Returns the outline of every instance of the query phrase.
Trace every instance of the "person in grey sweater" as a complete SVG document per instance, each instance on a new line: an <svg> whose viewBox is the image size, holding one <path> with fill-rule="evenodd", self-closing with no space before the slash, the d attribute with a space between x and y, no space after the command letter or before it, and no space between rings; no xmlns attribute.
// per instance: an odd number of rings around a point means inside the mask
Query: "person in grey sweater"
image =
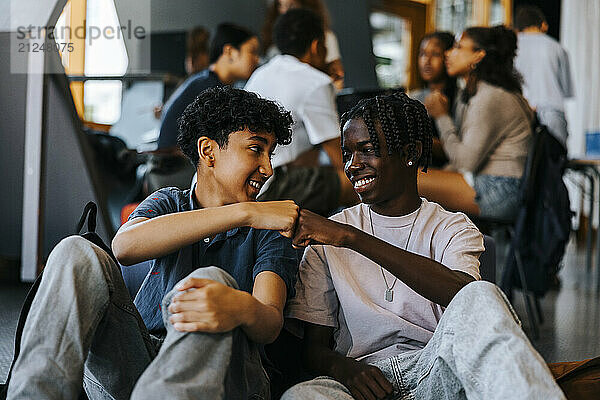
<svg viewBox="0 0 600 400"><path fill-rule="evenodd" d="M427 198L437 202L449 209L466 212L470 215L490 218L513 219L518 208L519 188L531 140L531 123L533 119L533 112L522 95L520 76L514 68L513 61L517 46L515 33L501 25L493 28L475 27L466 29L457 45L448 53L446 62L449 75L463 78L466 84L456 108L455 120L450 119L447 98L439 92L433 92L427 97L425 104L429 113L435 120L443 147L450 161L445 170L433 170L419 176L419 191Z"/></svg>

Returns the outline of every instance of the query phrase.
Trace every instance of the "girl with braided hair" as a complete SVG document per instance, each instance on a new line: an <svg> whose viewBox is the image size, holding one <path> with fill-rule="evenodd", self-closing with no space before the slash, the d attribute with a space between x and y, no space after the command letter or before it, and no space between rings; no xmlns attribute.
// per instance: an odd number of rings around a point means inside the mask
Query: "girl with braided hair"
<svg viewBox="0 0 600 400"><path fill-rule="evenodd" d="M521 93L520 77L514 68L513 63L517 47L516 36L514 32L502 26L492 27L471 27L464 32L454 48L447 53L446 66L449 75L462 78L465 82L465 87L455 107L455 123L449 114L448 98L439 92L432 92L425 101L428 112L434 118L444 150L450 161L445 171L435 171L419 177L419 187L421 194L449 209L462 211L475 216L500 219L512 219L517 213L520 183L531 139L531 127L533 112Z"/></svg>
<svg viewBox="0 0 600 400"><path fill-rule="evenodd" d="M288 303L287 316L304 322L303 357L306 369L320 378L298 384L283 394L282 400L311 399L449 399L482 398L487 399L564 398L542 359L533 348L520 327L510 305L495 284L480 281L478 257L484 249L482 235L464 214L445 211L440 205L420 197L417 187L417 169L427 170L431 146L431 125L423 104L401 92L362 101L342 117L342 151L346 174L362 202L327 219L305 210L300 211L293 242L296 247L307 247L300 265L295 298Z"/></svg>

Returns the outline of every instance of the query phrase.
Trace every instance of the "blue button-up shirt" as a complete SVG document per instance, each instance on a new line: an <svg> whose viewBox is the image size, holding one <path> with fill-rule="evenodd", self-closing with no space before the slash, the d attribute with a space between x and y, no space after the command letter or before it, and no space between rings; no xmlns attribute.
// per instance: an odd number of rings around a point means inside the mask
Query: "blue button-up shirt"
<svg viewBox="0 0 600 400"><path fill-rule="evenodd" d="M203 240L152 261L152 266L135 299L135 304L150 332L160 332L165 330L160 307L163 297L181 280L199 267L216 266L228 272L237 282L240 290L252 293L254 279L260 272L271 271L280 276L286 285L288 298L293 297L298 268L297 252L291 247L291 240L274 231L256 229L248 227L240 227L218 234L211 240ZM130 216L129 219L140 217L151 218L171 213L188 211L197 209L193 197L193 187L183 191L174 187L161 189L151 195L142 202Z"/></svg>

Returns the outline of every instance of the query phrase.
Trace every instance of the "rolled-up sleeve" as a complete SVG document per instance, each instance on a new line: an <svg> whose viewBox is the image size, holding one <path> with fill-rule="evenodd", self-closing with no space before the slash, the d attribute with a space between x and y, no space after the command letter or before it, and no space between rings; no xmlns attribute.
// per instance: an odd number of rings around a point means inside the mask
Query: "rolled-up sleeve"
<svg viewBox="0 0 600 400"><path fill-rule="evenodd" d="M452 270L460 271L472 276L476 281L481 279L479 268L480 265L479 258L484 249L483 235L474 227L466 227L453 234L449 239L444 249L441 260L442 264Z"/></svg>
<svg viewBox="0 0 600 400"><path fill-rule="evenodd" d="M298 258L295 251L292 246L291 240L274 231L265 230L259 232L257 239L258 240L256 253L256 259L253 270L253 281L259 273L266 271L274 272L284 281L287 291L287 299L292 298L295 294L295 287L298 271Z"/></svg>
<svg viewBox="0 0 600 400"><path fill-rule="evenodd" d="M311 246L306 249L299 268L298 280L296 284L296 295L288 304L286 311L286 317L293 318L320 325L338 328L338 318L339 302L331 277L324 253L323 246Z"/></svg>
<svg viewBox="0 0 600 400"><path fill-rule="evenodd" d="M339 119L335 102L334 89L332 83L321 85L307 95L302 106L298 111L300 118L304 125L310 141L311 145L317 145L340 136Z"/></svg>

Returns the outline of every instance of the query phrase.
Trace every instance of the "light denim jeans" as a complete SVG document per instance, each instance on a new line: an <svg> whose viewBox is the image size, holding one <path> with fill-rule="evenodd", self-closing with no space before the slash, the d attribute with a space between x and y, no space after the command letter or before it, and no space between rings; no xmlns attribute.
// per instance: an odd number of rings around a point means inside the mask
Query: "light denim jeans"
<svg viewBox="0 0 600 400"><path fill-rule="evenodd" d="M39 290L34 300L25 324L21 352L14 368L8 391L8 399L77 399L83 385L91 400L160 399L263 399L269 396L268 378L262 366L257 345L249 341L241 329L222 334L186 333L175 331L168 322L168 306L175 291L168 293L163 300L162 307L167 333L164 343L151 337L134 305L124 284L120 269L103 250L79 236L72 236L61 241L50 254ZM236 288L236 281L223 270L215 267L197 269L191 275L200 278L212 279Z"/></svg>
<svg viewBox="0 0 600 400"><path fill-rule="evenodd" d="M482 174L474 176L474 188L476 192L475 200L480 210L480 217L504 220L514 220L518 212L521 199L521 178Z"/></svg>
<svg viewBox="0 0 600 400"><path fill-rule="evenodd" d="M542 357L536 352L520 327L520 322L507 299L498 287L489 282L477 281L466 285L454 298L446 309L432 338L423 349L411 351L374 363L394 386L394 399L470 399L501 400L537 399L544 400L565 399ZM301 383L291 388L282 396L282 400L353 399L345 385L327 377L320 377L313 380Z"/></svg>

